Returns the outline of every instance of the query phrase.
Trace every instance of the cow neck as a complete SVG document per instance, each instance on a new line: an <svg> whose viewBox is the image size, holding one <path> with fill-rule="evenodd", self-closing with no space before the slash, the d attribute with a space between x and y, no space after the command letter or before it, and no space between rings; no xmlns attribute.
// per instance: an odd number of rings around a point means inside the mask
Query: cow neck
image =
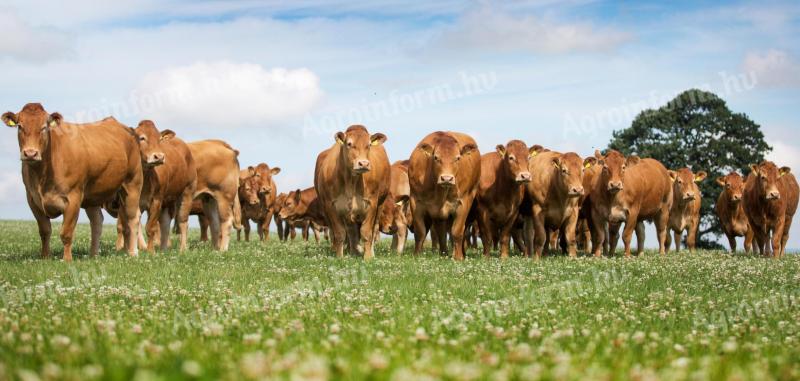
<svg viewBox="0 0 800 381"><path fill-rule="evenodd" d="M55 177L56 168L65 163L60 163L57 159L57 154L60 147L60 141L56 138L62 134L54 134L51 129L49 136L47 147L42 152L42 160L36 163L26 162L22 162L23 167L27 166L27 176L30 183L34 185L37 192L40 196L48 189L45 189L48 184L55 185L55 181L52 181ZM56 151L54 155L54 150Z"/></svg>
<svg viewBox="0 0 800 381"><path fill-rule="evenodd" d="M514 202L515 201L521 198L519 192L515 192L522 186L517 183L514 177L510 167L505 159L501 158L500 171L499 176L496 176L496 180L502 181L501 189L506 189L510 190L510 196Z"/></svg>
<svg viewBox="0 0 800 381"><path fill-rule="evenodd" d="M676 193L674 186L673 187L673 196L674 200L673 201L672 210L678 212L686 211L690 206L694 200L685 200L680 194Z"/></svg>
<svg viewBox="0 0 800 381"><path fill-rule="evenodd" d="M363 174L352 174L352 168L349 167L346 162L346 156L343 151L343 147L336 147L338 148L336 152L337 156L335 172L340 178L345 189L352 189L357 194L363 194Z"/></svg>
<svg viewBox="0 0 800 381"><path fill-rule="evenodd" d="M600 191L598 192L599 198L605 205L611 206L611 203L619 193L623 192L621 190L615 194L611 194L607 188L608 180L608 175L602 170L598 177L595 186L596 188L600 188ZM604 188L603 184L607 184Z"/></svg>
<svg viewBox="0 0 800 381"><path fill-rule="evenodd" d="M566 205L569 200L568 191L563 188L560 183L560 170L556 168L551 169L555 172L551 179L550 184L549 184L551 192L548 193L551 195L555 195L558 200L560 205ZM576 201L580 197L575 197Z"/></svg>

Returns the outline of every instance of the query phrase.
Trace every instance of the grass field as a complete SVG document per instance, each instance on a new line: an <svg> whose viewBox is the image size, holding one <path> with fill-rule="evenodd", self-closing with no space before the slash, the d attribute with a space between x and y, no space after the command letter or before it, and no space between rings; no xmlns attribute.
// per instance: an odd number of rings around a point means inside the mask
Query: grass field
<svg viewBox="0 0 800 381"><path fill-rule="evenodd" d="M385 244L370 263L354 258L340 260L330 257L326 244L233 242L230 253L211 252L192 231L191 250L182 256L172 252L129 258L113 251L113 228L106 227L101 257L88 259L88 226L79 226L75 263L38 259L39 238L32 222L2 221L0 231L0 379L138 379L336 379L405 380L664 379L800 379L800 257L792 255L780 261L717 252L683 253L662 258L651 253L632 260L549 257L537 262L516 257L506 261L477 259L474 249L462 264L429 253L421 257L390 255ZM60 244L55 234L53 252L60 256Z"/></svg>

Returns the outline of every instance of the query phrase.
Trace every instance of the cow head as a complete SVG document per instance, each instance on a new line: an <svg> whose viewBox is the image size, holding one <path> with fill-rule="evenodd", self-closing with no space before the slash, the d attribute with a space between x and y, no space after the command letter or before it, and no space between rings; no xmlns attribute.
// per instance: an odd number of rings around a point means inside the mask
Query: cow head
<svg viewBox="0 0 800 381"><path fill-rule="evenodd" d="M531 174L528 166L529 158L536 155L538 152L533 146L529 149L525 143L519 140L513 140L504 145L497 145L496 149L498 153L502 158L511 176L518 184L522 184L530 182L531 178Z"/></svg>
<svg viewBox="0 0 800 381"><path fill-rule="evenodd" d="M371 170L371 164L369 158L369 154L371 146L377 146L383 144L387 139L385 135L381 133L376 133L370 136L366 128L360 125L352 125L344 132L336 132L335 137L336 142L341 148L347 167L351 169L353 175L363 174Z"/></svg>
<svg viewBox="0 0 800 381"><path fill-rule="evenodd" d="M396 218L396 214L400 212L392 195L388 195L380 206L378 220L380 231L385 234L393 234L397 231Z"/></svg>
<svg viewBox="0 0 800 381"><path fill-rule="evenodd" d="M426 143L422 143L416 148L422 151L432 159L433 172L435 176L438 185L444 187L451 187L456 185L456 179L460 166L462 157L479 152L476 145L469 143L461 147L457 140L452 136L442 133L434 139L433 145Z"/></svg>
<svg viewBox="0 0 800 381"><path fill-rule="evenodd" d="M777 185L779 178L790 172L790 167L782 167L779 169L772 161L765 161L757 165L751 163L751 169L756 179L756 186L760 193L767 200L778 200L781 196Z"/></svg>
<svg viewBox="0 0 800 381"><path fill-rule="evenodd" d="M624 189L624 185L623 181L625 172L628 168L639 163L640 159L638 156L634 155L626 157L616 150L610 150L607 154L598 160L598 164L602 166L602 178L606 183L607 189L612 195Z"/></svg>
<svg viewBox="0 0 800 381"><path fill-rule="evenodd" d="M684 201L691 201L701 196L695 192L699 189L692 184L702 182L707 177L707 173L705 171L701 171L696 174L694 174L690 168L683 168L676 171L672 170L668 171L670 178L673 183L673 194L674 194Z"/></svg>
<svg viewBox="0 0 800 381"><path fill-rule="evenodd" d="M744 180L742 176L735 172L731 172L731 173L723 177L718 177L716 180L717 184L723 187L723 192L728 192L728 198L730 202L735 204L740 202L743 198L744 186Z"/></svg>
<svg viewBox="0 0 800 381"><path fill-rule="evenodd" d="M63 120L61 114L57 113L48 114L44 109L42 105L38 103L30 103L25 105L19 113L7 112L2 115L3 122L9 127L18 129L18 140L20 151L20 158L23 162L32 163L41 162L43 153L48 149L49 145L51 129L57 127Z"/></svg>
<svg viewBox="0 0 800 381"><path fill-rule="evenodd" d="M277 213L278 217L280 217L280 212L285 201L287 197L287 193L280 193L276 198L272 208L275 213Z"/></svg>
<svg viewBox="0 0 800 381"><path fill-rule="evenodd" d="M281 171L280 167L270 168L266 163L261 163L254 167L248 167L248 170L253 178L257 180L257 190L260 195L267 195L273 192L274 182L272 176L278 175Z"/></svg>
<svg viewBox="0 0 800 381"><path fill-rule="evenodd" d="M255 205L259 204L260 198L259 200L258 183L255 177L249 177L245 179L240 181L241 184L239 188L239 197L242 203L246 205Z"/></svg>
<svg viewBox="0 0 800 381"><path fill-rule="evenodd" d="M281 205L280 217L283 219L289 219L304 212L300 210L302 208L301 203L301 190L297 189L296 191L293 191L288 194L282 206Z"/></svg>
<svg viewBox="0 0 800 381"><path fill-rule="evenodd" d="M159 132L154 123L149 120L142 120L133 131L134 136L137 138L141 156L142 162L146 167L153 167L164 164L166 158L162 143L167 141L175 137L175 133L170 130L166 130Z"/></svg>
<svg viewBox="0 0 800 381"><path fill-rule="evenodd" d="M569 197L578 197L584 195L583 179L584 161L581 157L574 153L570 152L555 157L551 160L556 173L556 177L561 189L565 189Z"/></svg>

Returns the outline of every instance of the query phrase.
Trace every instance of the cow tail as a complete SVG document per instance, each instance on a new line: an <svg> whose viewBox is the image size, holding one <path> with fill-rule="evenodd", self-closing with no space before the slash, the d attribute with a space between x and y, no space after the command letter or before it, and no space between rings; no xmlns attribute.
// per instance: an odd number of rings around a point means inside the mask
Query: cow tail
<svg viewBox="0 0 800 381"><path fill-rule="evenodd" d="M237 230L241 230L243 226L242 225L242 215L240 202L238 194L238 189L234 198L233 207L233 227Z"/></svg>

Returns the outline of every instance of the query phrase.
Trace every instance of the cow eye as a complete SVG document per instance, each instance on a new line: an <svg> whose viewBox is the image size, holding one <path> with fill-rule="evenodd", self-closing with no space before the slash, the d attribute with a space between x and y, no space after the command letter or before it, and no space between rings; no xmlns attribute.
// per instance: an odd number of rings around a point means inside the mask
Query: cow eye
<svg viewBox="0 0 800 381"><path fill-rule="evenodd" d="M140 135L139 137L139 141L142 141L143 142L147 140L145 136L144 135Z"/></svg>
<svg viewBox="0 0 800 381"><path fill-rule="evenodd" d="M455 160L456 162L461 160L461 156L456 156Z"/></svg>
<svg viewBox="0 0 800 381"><path fill-rule="evenodd" d="M516 160L515 156L510 156L508 157L509 161L514 161Z"/></svg>

